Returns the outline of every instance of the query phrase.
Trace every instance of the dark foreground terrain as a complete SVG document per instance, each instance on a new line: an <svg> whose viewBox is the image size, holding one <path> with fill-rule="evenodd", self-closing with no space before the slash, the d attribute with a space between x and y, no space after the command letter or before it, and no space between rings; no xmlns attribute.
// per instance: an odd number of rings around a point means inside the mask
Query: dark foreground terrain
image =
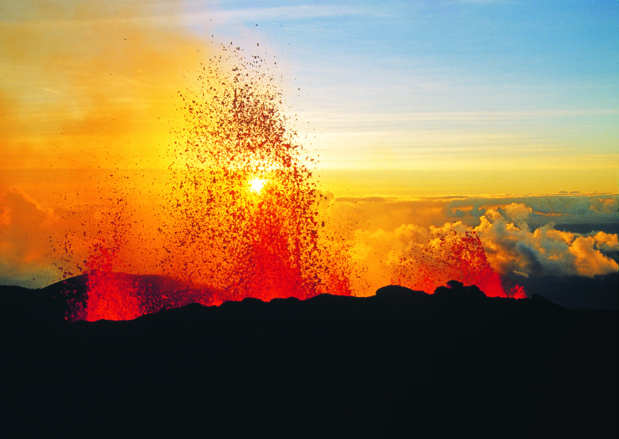
<svg viewBox="0 0 619 439"><path fill-rule="evenodd" d="M477 290L453 284L430 295L398 287L381 288L374 297L357 298L323 295L308 300L278 299L265 303L252 298L215 307L189 305L125 322L71 323L61 319L37 291L3 287L1 291L3 325L1 338L2 420L5 431L17 429L24 437L35 431L88 437L100 432L115 436L185 436L189 432L208 437L236 436L393 437L616 437L619 407L617 376L618 340L617 311L567 310L537 296L527 300L487 298Z"/></svg>

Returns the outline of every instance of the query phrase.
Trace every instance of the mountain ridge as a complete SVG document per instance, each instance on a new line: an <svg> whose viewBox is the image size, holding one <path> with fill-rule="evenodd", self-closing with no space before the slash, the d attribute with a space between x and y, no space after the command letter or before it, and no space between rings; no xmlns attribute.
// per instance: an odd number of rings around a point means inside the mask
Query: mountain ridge
<svg viewBox="0 0 619 439"><path fill-rule="evenodd" d="M474 288L455 283L434 296L394 285L379 289L375 295L364 298L322 295L303 300L292 298L264 302L253 298L211 306L192 304L145 315L130 321L69 322L63 319L17 318L28 310L7 309L7 292L2 293L2 374L6 401L23 401L29 409L5 412L10 422L36 414L63 420L69 412L72 420L86 428L117 419L110 413L130 413L133 419L149 419L138 430L155 432L171 418L229 436L278 431L297 437L300 433L348 435L352 434L449 436L466 432L499 437L617 437L618 311L568 310L540 297L519 300L481 297Z"/></svg>

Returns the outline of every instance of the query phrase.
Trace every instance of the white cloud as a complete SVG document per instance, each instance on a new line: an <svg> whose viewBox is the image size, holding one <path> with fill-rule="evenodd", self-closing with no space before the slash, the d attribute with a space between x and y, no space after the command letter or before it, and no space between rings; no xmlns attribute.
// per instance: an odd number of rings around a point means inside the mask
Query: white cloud
<svg viewBox="0 0 619 439"><path fill-rule="evenodd" d="M480 218L481 222L475 229L483 244L490 262L496 270L503 274L518 273L528 275L534 274L553 275L577 275L589 277L617 272L619 268L617 262L604 255L599 249L618 250L617 236L601 232L590 236L586 236L554 229L554 225L550 223L531 231L526 221L532 210L528 205L512 203L504 209L490 209Z"/></svg>
<svg viewBox="0 0 619 439"><path fill-rule="evenodd" d="M275 20L281 21L325 17L361 15L367 15L374 16L378 13L367 8L351 7L332 5L317 5L309 4L307 5L298 5L286 7L257 7L223 10L225 9L209 9L203 12L197 11L192 11L191 15L186 17L187 22L191 24L213 21L220 24L227 23L259 23L260 21Z"/></svg>
<svg viewBox="0 0 619 439"><path fill-rule="evenodd" d="M356 294L368 294L389 283L399 283L414 289L430 291L452 279L478 285L486 292L498 292L501 286L498 276L514 274L524 277L549 275L589 277L617 272L617 263L606 254L619 250L618 235L601 231L586 235L557 230L550 221L536 227L531 225L531 218L553 218L558 215L568 223L573 215L591 220L606 219L607 214L596 212L598 205L609 206L604 200L613 200L613 196L599 195L580 195L571 197L557 196L527 197L526 202L514 202L507 199L429 199L411 200L392 198L351 198L336 200L329 205L332 216L329 221L355 230L349 238L352 243L352 260L363 274L363 281L355 285ZM549 215L544 217L535 213L537 208L543 210Z"/></svg>

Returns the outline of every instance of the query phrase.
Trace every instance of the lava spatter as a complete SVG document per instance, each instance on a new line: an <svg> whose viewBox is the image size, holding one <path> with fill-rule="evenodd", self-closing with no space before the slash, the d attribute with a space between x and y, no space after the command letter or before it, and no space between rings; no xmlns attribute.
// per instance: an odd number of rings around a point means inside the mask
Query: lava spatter
<svg viewBox="0 0 619 439"><path fill-rule="evenodd" d="M169 220L163 230L167 239L166 250L168 254L164 265L168 273L199 285L208 285L224 292L226 299L290 297L307 298L324 291L326 278L320 272L325 249L320 243L317 206L318 196L310 167L314 162L289 126L290 122L283 113L281 92L263 72L265 63L257 56L248 61L240 56L237 49L223 52L229 56L216 58L203 68L197 82L198 88L181 94L187 127L179 133L172 152L171 177L169 192ZM224 71L227 65L234 65L229 71Z"/></svg>
<svg viewBox="0 0 619 439"><path fill-rule="evenodd" d="M431 227L429 238L425 241L413 240L395 268L392 283L408 287L412 289L430 292L452 280L457 280L467 285L476 285L489 297L502 297L525 298L524 290L519 285L506 289L502 284L500 276L489 264L482 244L475 231L467 229L461 230L456 227L451 227L446 230Z"/></svg>
<svg viewBox="0 0 619 439"><path fill-rule="evenodd" d="M360 275L365 269L350 257L354 242L324 225L330 220L321 205L324 197L318 190L312 172L315 161L298 138L283 110L283 97L272 77L265 74L265 61L255 56L248 61L239 50L225 47L222 53L203 66L194 87L179 93L186 124L175 133L175 142L170 146L165 190L159 201L156 227L149 229L145 223L139 228L139 217L128 204L130 188L119 183L108 198L108 208L93 226L83 232L88 255L82 263L87 272L88 298L70 313L71 320L128 320L163 309L195 302L210 306L250 297L268 300L285 297L307 298L323 293L342 295L367 294L352 287L364 284ZM390 266L392 283L430 292L454 279L466 284L475 284L489 296L524 297L524 292L515 288L506 293L496 272L490 267L478 236L471 230L454 230L446 232L431 231L429 242L412 242L395 266ZM155 286L118 273L155 273L175 280L167 286L164 294ZM144 241L150 241L150 251L145 251Z"/></svg>

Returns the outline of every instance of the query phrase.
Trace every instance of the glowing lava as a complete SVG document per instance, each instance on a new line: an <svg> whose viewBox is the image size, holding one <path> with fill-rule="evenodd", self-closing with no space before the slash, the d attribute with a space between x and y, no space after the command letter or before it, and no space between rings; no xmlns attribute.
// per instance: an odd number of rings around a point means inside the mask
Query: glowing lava
<svg viewBox="0 0 619 439"><path fill-rule="evenodd" d="M460 230L453 226L450 230L432 229L427 241L415 241L411 242L407 251L397 265L392 279L392 283L408 287L415 290L430 292L452 280L457 280L466 285L476 285L489 297L499 297L526 298L523 288L517 285L505 291L498 273L494 271L488 262L483 246L477 234L472 230Z"/></svg>
<svg viewBox="0 0 619 439"><path fill-rule="evenodd" d="M249 184L250 188L251 191L259 195L265 185L266 184L266 180L258 178L253 178L255 179L250 180Z"/></svg>
<svg viewBox="0 0 619 439"><path fill-rule="evenodd" d="M263 73L263 62L258 56L247 62L236 50L227 50L228 56L214 58L201 72L196 89L180 93L187 125L177 132L177 140L171 145L167 192L161 201L162 219L153 237L165 253L158 261L158 273L178 280L185 290L169 291L177 299L158 298L114 274L118 270L139 272L140 258L155 258L131 250L128 231L138 222L126 213L127 197L119 197L114 210L102 219L85 266L90 272L88 279L89 294L86 309L72 312L73 319L98 320L126 320L170 306L180 306L192 301L208 305L251 297L267 300L285 297L307 298L323 293L352 295L351 279L364 269L355 266L350 256L351 243L324 228L326 218L319 218L320 203L326 198L317 191L310 168L315 161L298 140L281 110L282 94ZM428 243L414 243L395 267L391 282L429 292L453 279L469 285L476 284L489 296L505 296L498 274L491 270L477 234L455 232L445 236L433 236Z"/></svg>
<svg viewBox="0 0 619 439"><path fill-rule="evenodd" d="M288 120L281 110L282 102L281 92L263 74L263 61L257 56L248 61L240 57L238 49L228 51L229 59L216 59L204 68L198 79L198 87L182 94L187 127L180 132L171 152L171 174L167 220L162 228L167 254L164 264L165 273L195 285L208 286L222 292L227 300L255 297L267 300L277 297L307 298L329 290L328 278L346 277L332 268L328 277L326 267L335 267L333 254L320 239L317 205L319 198L310 168L313 160L298 139ZM230 72L223 67L235 64Z"/></svg>

